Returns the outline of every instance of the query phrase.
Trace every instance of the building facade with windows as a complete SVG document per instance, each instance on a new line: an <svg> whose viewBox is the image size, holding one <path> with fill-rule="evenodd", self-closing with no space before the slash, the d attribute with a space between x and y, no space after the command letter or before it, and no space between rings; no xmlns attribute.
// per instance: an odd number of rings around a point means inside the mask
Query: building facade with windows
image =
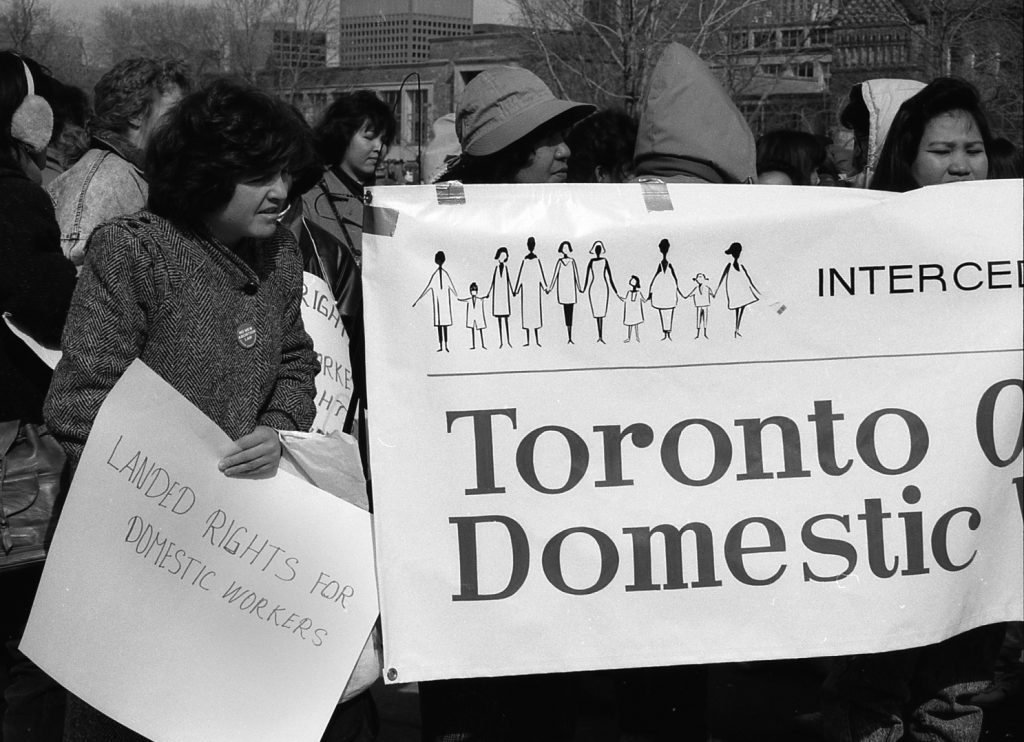
<svg viewBox="0 0 1024 742"><path fill-rule="evenodd" d="M293 25L281 25L270 29L271 43L271 65L276 67L293 68L302 68L324 66L328 65L328 36L327 32L296 29Z"/></svg>
<svg viewBox="0 0 1024 742"><path fill-rule="evenodd" d="M433 39L471 34L473 15L472 0L347 0L340 4L339 29L339 60L342 65L385 64L407 64L430 58L430 43Z"/></svg>
<svg viewBox="0 0 1024 742"><path fill-rule="evenodd" d="M724 44L710 60L711 65L749 122L756 135L772 129L786 128L801 129L825 135L832 122L830 83L833 60L834 21L841 0L775 0L755 5L737 17L724 34Z"/></svg>

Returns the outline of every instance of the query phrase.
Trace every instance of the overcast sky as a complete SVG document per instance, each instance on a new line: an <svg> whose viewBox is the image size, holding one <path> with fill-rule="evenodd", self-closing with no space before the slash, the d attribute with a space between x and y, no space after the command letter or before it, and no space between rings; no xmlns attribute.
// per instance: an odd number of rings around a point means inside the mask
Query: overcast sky
<svg viewBox="0 0 1024 742"><path fill-rule="evenodd" d="M77 22L89 23L93 20L98 9L110 5L117 5L119 0L51 0L52 5L64 18ZM509 20L513 0L474 0L474 22L479 23L501 23ZM197 4L205 4L206 0L178 0L182 2L187 2Z"/></svg>

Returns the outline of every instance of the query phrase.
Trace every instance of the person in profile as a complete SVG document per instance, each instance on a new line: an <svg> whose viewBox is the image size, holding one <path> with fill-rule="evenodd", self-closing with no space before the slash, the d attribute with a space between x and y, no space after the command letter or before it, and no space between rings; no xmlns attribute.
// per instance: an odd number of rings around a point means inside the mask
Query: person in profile
<svg viewBox="0 0 1024 742"><path fill-rule="evenodd" d="M696 334L694 339L700 339L702 331L705 339L707 339L707 327L709 307L714 294L707 282L707 275L699 273L692 279L696 286L683 298L692 298L696 309Z"/></svg>
<svg viewBox="0 0 1024 742"><path fill-rule="evenodd" d="M458 300L466 303L466 326L471 332L471 349L476 349L476 337L479 332L480 347L485 350L483 331L487 325L484 310L484 301L487 297L486 295L482 297L478 296L478 283L472 282L469 286L469 296Z"/></svg>
<svg viewBox="0 0 1024 742"><path fill-rule="evenodd" d="M551 281L545 290L549 293L554 289L558 303L562 306L567 335L567 344L574 344L572 333L574 307L583 288L580 284L577 265L572 255L572 247L570 241L563 241L559 246L558 250L560 257L556 262L554 271Z"/></svg>
<svg viewBox="0 0 1024 742"><path fill-rule="evenodd" d="M623 314L623 322L627 329L627 336L623 343L630 343L635 332L637 342L640 343L639 327L644 321L643 303L648 300L640 291L640 279L634 274L629 280L630 290L621 298L624 303Z"/></svg>
<svg viewBox="0 0 1024 742"><path fill-rule="evenodd" d="M527 239L527 254L521 263L513 294L520 295L522 326L526 334L526 340L524 347L530 346L530 331L533 331L535 344L540 348L539 335L539 330L543 325L542 297L547 285L543 267L535 252L536 244L535 240L532 236Z"/></svg>
<svg viewBox="0 0 1024 742"><path fill-rule="evenodd" d="M679 298L682 294L678 286L678 280L672 264L668 261L667 256L670 246L668 239L662 239L658 245L662 256L650 285L648 296L651 305L659 310L663 335L662 340L671 340L671 335L674 317L674 313Z"/></svg>
<svg viewBox="0 0 1024 742"><path fill-rule="evenodd" d="M507 248L503 246L496 251L494 258L496 264L486 296L491 296L491 314L495 317L499 334L499 347L505 347L506 343L510 344L508 321L511 311L511 299L514 294L511 280L507 264L509 254Z"/></svg>
<svg viewBox="0 0 1024 742"><path fill-rule="evenodd" d="M589 261L585 277L583 292L587 293L592 312L597 324L598 335L597 342L604 344L603 331L603 322L607 314L610 292L618 295L608 261L604 256L605 248L600 240L594 242L590 252L594 257Z"/></svg>
<svg viewBox="0 0 1024 742"><path fill-rule="evenodd" d="M744 265L740 263L739 258L743 248L739 242L734 242L724 253L732 257L732 262L727 264L723 272L718 285L712 294L717 295L723 284L725 285L728 307L734 311L735 316L734 337L741 337L740 330L741 323L745 308L759 299L757 288L753 283Z"/></svg>
<svg viewBox="0 0 1024 742"><path fill-rule="evenodd" d="M438 251L435 255L435 262L437 266L426 286L412 306L414 307L428 292L432 294L433 323L437 330L438 341L439 345L437 352L450 352L448 346L448 329L452 323L451 295L459 299L452 280L443 266L445 262L445 255L443 251Z"/></svg>

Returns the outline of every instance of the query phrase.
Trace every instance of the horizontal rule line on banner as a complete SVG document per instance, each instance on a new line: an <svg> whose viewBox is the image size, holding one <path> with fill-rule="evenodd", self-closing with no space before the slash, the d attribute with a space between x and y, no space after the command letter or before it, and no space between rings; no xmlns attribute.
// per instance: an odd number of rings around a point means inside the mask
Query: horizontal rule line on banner
<svg viewBox="0 0 1024 742"><path fill-rule="evenodd" d="M747 365L763 365L882 359L914 358L989 354L1000 353L1017 353L1024 352L1024 348L999 349L892 354L783 359L731 361L705 363L593 367L577 367L469 372L427 373L427 378L440 378L559 373L605 371L654 370Z"/></svg>

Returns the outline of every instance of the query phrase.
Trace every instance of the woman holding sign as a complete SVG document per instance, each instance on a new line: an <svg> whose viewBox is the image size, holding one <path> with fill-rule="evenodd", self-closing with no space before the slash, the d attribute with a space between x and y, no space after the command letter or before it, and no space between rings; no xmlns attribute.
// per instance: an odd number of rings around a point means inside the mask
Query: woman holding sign
<svg viewBox="0 0 1024 742"><path fill-rule="evenodd" d="M307 430L314 419L314 377L319 366L301 320L302 264L293 236L277 222L287 203L293 173L307 166L312 149L300 119L286 104L249 86L221 79L183 99L151 141L146 156L146 176L150 186L148 209L104 224L93 234L63 337L64 355L56 370L44 409L46 420L63 445L73 466L78 462L99 409L110 390L134 359L141 359L223 429L235 442L237 451L223 458L218 467L227 476L252 476L273 473L282 454L277 430ZM104 741L139 738L77 699L70 699L66 740Z"/></svg>
<svg viewBox="0 0 1024 742"><path fill-rule="evenodd" d="M882 653L836 658L824 688L825 737L829 740L944 740L972 742L980 738L983 712L971 699L986 687L1005 628L999 623L971 630L932 645ZM968 82L940 77L902 104L888 132L870 188L904 193L922 187L962 181L988 179L987 149L992 136L976 90Z"/></svg>

